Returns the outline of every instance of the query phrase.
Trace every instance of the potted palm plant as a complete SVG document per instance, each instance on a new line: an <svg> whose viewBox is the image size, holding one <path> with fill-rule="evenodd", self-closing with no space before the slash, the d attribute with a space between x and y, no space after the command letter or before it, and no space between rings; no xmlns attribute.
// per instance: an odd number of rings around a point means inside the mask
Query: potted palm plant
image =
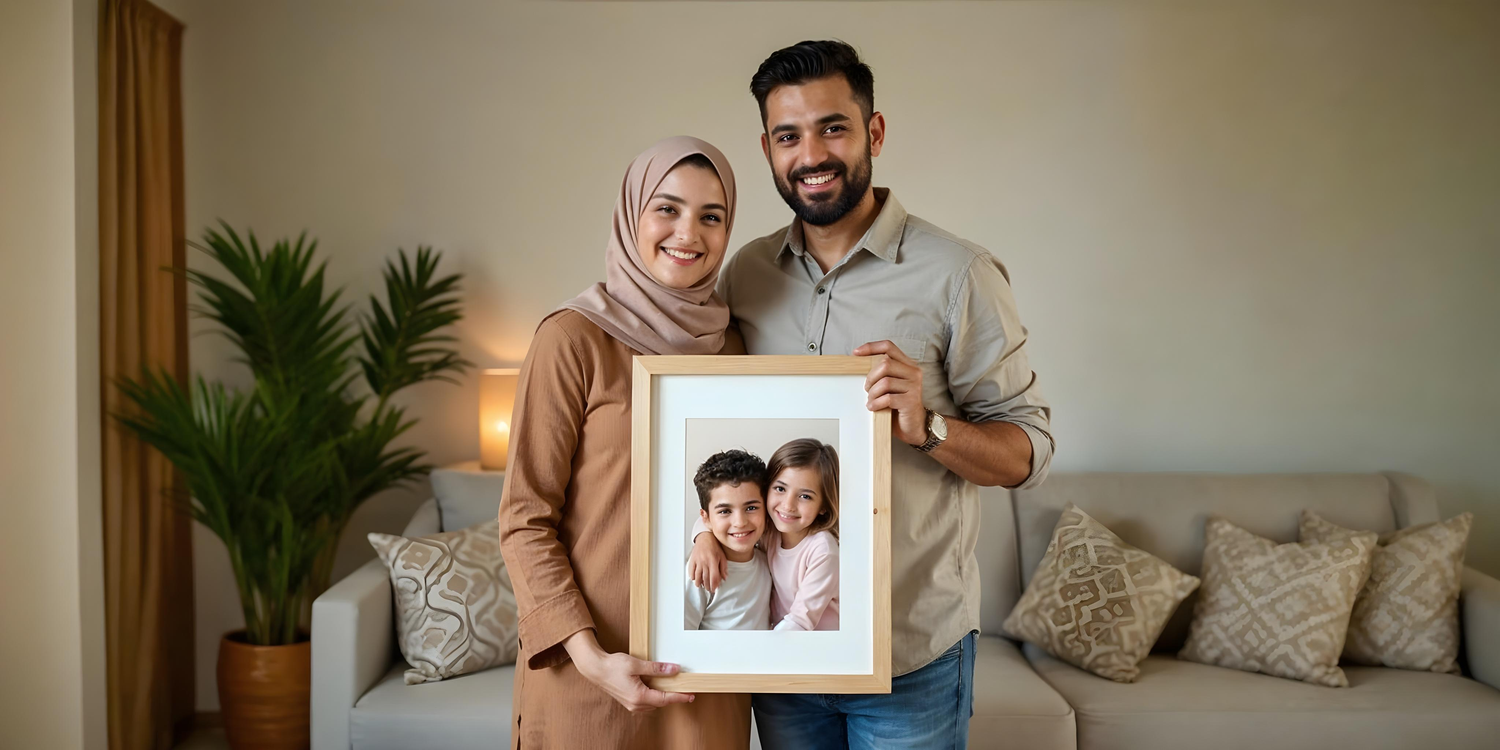
<svg viewBox="0 0 1500 750"><path fill-rule="evenodd" d="M374 494L415 480L429 470L422 450L394 444L415 422L391 397L408 387L432 380L453 380L470 364L459 357L444 329L459 319L459 275L437 276L440 253L420 246L413 260L402 250L384 268L385 301L370 295L367 309L357 313L324 283L324 263L314 263L316 242L283 240L264 250L251 232L246 243L228 224L220 222L221 231L207 230L202 250L227 272L227 278L196 270L184 272L199 296L195 312L211 320L235 346L254 379L250 388L234 388L199 377L186 388L162 370L119 382L131 406L119 421L169 459L182 476L182 506L227 545L246 627L224 636L219 653L218 684L226 734L233 749L308 747L310 647L303 622L310 601L328 587L339 537L356 509Z"/></svg>

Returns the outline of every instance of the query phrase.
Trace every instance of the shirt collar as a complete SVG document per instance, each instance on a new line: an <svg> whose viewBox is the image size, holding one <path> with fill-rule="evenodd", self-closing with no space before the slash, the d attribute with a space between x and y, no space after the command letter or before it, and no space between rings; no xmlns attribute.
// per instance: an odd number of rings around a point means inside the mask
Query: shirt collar
<svg viewBox="0 0 1500 750"><path fill-rule="evenodd" d="M874 222L855 246L855 250L864 250L881 259L893 262L897 260L899 248L908 214L888 188L876 187L874 191L877 201L882 202L882 206ZM800 219L794 219L789 227L781 249L778 253L778 258L789 251L800 258L805 254L803 227Z"/></svg>

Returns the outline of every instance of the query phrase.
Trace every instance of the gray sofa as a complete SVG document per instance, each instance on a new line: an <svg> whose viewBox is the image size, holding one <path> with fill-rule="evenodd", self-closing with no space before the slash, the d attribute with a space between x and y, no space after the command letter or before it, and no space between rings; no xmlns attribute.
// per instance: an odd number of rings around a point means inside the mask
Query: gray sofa
<svg viewBox="0 0 1500 750"><path fill-rule="evenodd" d="M1186 638L1194 597L1179 608L1134 684L1113 684L996 634L1044 551L1064 504L1074 502L1128 541L1193 574L1200 573L1204 519L1217 513L1260 535L1280 541L1295 541L1298 513L1306 507L1341 525L1384 531L1439 519L1431 488L1418 478L1396 474L1227 475L1187 474L1058 474L1037 490L984 492L980 550L983 596L970 747L1074 750L1214 748L1495 748L1500 740L1500 580L1466 570L1462 605L1465 677L1376 668L1346 667L1351 687L1339 689L1180 661L1171 656ZM313 750L493 748L508 745L513 666L432 684L405 686L400 678L405 666L395 648L390 586L384 567L376 560L336 584L313 605ZM445 517L466 521L492 511L493 497L481 479L435 476L434 485L441 502L428 501L412 519L407 534L438 532Z"/></svg>

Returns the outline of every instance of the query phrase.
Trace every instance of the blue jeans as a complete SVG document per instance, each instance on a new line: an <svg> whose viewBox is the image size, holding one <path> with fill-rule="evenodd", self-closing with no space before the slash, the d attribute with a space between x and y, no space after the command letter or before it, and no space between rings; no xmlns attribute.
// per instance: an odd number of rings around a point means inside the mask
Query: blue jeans
<svg viewBox="0 0 1500 750"><path fill-rule="evenodd" d="M893 679L891 694L855 695L810 694L754 694L752 701L760 741L764 750L882 749L903 748L930 750L966 748L972 704L976 635L972 632L932 662L914 672Z"/></svg>

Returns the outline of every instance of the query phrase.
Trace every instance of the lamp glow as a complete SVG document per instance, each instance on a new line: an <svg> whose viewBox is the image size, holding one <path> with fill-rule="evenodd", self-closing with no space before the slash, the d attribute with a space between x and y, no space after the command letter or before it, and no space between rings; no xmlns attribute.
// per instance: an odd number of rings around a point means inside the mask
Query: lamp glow
<svg viewBox="0 0 1500 750"><path fill-rule="evenodd" d="M479 417L481 466L484 470L501 471L506 470L510 433L510 427L519 371L515 369L487 369L481 374L480 412Z"/></svg>

